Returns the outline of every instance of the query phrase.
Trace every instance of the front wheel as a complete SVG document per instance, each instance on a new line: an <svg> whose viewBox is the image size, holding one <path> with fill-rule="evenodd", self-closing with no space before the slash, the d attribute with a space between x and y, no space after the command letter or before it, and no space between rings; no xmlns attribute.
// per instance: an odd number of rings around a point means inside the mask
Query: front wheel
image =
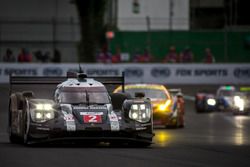
<svg viewBox="0 0 250 167"><path fill-rule="evenodd" d="M29 128L29 123L30 121L29 116L27 112L24 113L23 126L23 143L26 145L30 144Z"/></svg>
<svg viewBox="0 0 250 167"><path fill-rule="evenodd" d="M12 112L12 108L13 106L12 101L10 98L9 105L9 121L8 125L9 129L8 127L9 131L8 129L9 133L9 141L12 143L20 143L20 138L16 135L13 133L13 120L12 115L13 117Z"/></svg>

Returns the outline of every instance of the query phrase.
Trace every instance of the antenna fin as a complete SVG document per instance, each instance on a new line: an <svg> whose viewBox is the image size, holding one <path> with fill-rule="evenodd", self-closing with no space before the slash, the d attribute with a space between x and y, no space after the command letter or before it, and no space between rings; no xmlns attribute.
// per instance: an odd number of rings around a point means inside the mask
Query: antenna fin
<svg viewBox="0 0 250 167"><path fill-rule="evenodd" d="M79 73L83 73L83 71L80 65L80 62L79 64Z"/></svg>

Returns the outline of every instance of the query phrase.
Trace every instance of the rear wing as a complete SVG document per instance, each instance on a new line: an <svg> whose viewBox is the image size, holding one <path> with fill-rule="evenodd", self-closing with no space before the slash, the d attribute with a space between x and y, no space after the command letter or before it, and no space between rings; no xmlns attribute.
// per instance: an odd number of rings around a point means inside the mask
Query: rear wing
<svg viewBox="0 0 250 167"><path fill-rule="evenodd" d="M12 90L12 86L15 85L32 85L41 84L56 85L61 83L67 80L69 78L65 77L53 77L35 76L14 76L10 75L9 78L10 87L10 91ZM122 90L124 93L125 77L124 73L123 71L122 76L111 76L95 77L97 76L91 77L86 77L88 78L92 78L95 80L100 82L105 85L122 85Z"/></svg>

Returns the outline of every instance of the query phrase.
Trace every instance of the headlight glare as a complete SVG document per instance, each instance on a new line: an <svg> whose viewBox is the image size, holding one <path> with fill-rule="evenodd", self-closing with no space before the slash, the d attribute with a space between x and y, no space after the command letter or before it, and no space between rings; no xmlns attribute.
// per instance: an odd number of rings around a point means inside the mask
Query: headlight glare
<svg viewBox="0 0 250 167"><path fill-rule="evenodd" d="M36 109L39 110L43 110L43 104L36 104Z"/></svg>
<svg viewBox="0 0 250 167"><path fill-rule="evenodd" d="M138 115L135 111L132 115L132 116L133 119L137 119L138 117Z"/></svg>
<svg viewBox="0 0 250 167"><path fill-rule="evenodd" d="M52 108L52 104L48 104L44 103L46 104L36 104L36 110L43 110L47 111L54 110Z"/></svg>
<svg viewBox="0 0 250 167"><path fill-rule="evenodd" d="M145 110L146 107L145 104L141 104L140 106L140 110Z"/></svg>
<svg viewBox="0 0 250 167"><path fill-rule="evenodd" d="M234 103L237 108L239 108L240 111L243 111L244 109L245 102L244 99L240 98L239 96L235 96L234 99Z"/></svg>
<svg viewBox="0 0 250 167"><path fill-rule="evenodd" d="M133 111L134 110L138 110L138 105L134 104L132 106Z"/></svg>
<svg viewBox="0 0 250 167"><path fill-rule="evenodd" d="M35 115L35 118L38 119L42 119L42 114L39 112L38 111Z"/></svg>
<svg viewBox="0 0 250 167"><path fill-rule="evenodd" d="M212 98L208 98L210 99L207 99L207 103L208 105L215 106L216 104L216 100Z"/></svg>
<svg viewBox="0 0 250 167"><path fill-rule="evenodd" d="M159 105L158 109L161 111L165 111L167 108L167 106L168 108L171 103L171 100L167 100L164 104Z"/></svg>
<svg viewBox="0 0 250 167"><path fill-rule="evenodd" d="M142 123L150 121L151 115L151 107L145 104L133 104L132 103L131 108L129 112L129 118L137 121Z"/></svg>
<svg viewBox="0 0 250 167"><path fill-rule="evenodd" d="M166 108L164 104L160 104L162 105L159 105L159 109L160 111L164 111Z"/></svg>
<svg viewBox="0 0 250 167"><path fill-rule="evenodd" d="M44 110L49 111L47 110L52 110L52 105L50 104L44 104Z"/></svg>
<svg viewBox="0 0 250 167"><path fill-rule="evenodd" d="M30 109L30 112L31 118L34 122L38 122L40 123L45 122L49 120L54 118L55 116L54 110L51 103L38 103L34 105L35 107Z"/></svg>
<svg viewBox="0 0 250 167"><path fill-rule="evenodd" d="M51 119L52 118L52 114L50 113L46 113L45 116L47 119Z"/></svg>

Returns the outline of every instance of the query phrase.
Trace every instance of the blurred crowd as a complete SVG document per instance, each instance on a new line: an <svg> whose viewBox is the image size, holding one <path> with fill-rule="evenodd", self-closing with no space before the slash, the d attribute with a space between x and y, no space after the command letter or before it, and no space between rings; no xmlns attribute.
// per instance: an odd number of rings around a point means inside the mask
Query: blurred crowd
<svg viewBox="0 0 250 167"><path fill-rule="evenodd" d="M171 46L166 54L162 60L156 60L154 56L150 54L149 50L145 48L142 53L138 50L140 49L136 49L134 53L130 55L129 53L122 53L120 48L118 46L114 54L110 52L107 46L105 46L97 52L96 57L96 62L103 63L122 63L126 62L143 63L157 62L168 63L194 63L194 55L190 47L185 47L182 51L178 53L175 46ZM7 48L5 54L2 58L2 62L33 62L50 63L48 62L57 63L61 63L61 52L57 49L54 50L52 54L48 51L37 50L33 52L29 52L29 50L25 48L21 48L19 54L14 54L12 50ZM203 57L202 62L205 63L215 63L215 58L210 48L205 48Z"/></svg>
<svg viewBox="0 0 250 167"><path fill-rule="evenodd" d="M184 50L179 53L176 50L175 46L171 46L163 61L163 62L168 63L193 63L194 61L194 55L190 47L186 47ZM204 53L204 55L202 61L204 63L213 63L215 62L215 58L210 48L205 48Z"/></svg>
<svg viewBox="0 0 250 167"><path fill-rule="evenodd" d="M97 62L104 63L114 63L131 62L141 63L146 62L154 62L153 57L146 48L145 48L143 53L141 53L137 50L132 56L132 57L127 53L121 53L121 51L119 47L116 48L116 52L113 54L108 50L107 46L105 46L97 53L96 58Z"/></svg>
<svg viewBox="0 0 250 167"><path fill-rule="evenodd" d="M104 63L115 63L128 62L145 63L152 62L173 63L195 63L194 59L194 55L190 47L185 47L179 54L177 51L175 47L176 46L171 46L166 54L162 60L155 60L153 55L151 55L148 49L143 49L145 50L141 53L138 48L135 51L131 56L128 54L121 53L121 51L119 47L116 48L116 51L113 55L105 45L97 54L96 57L97 62ZM215 62L215 58L210 48L205 48L204 50L204 54L201 62L204 63L213 63Z"/></svg>
<svg viewBox="0 0 250 167"><path fill-rule="evenodd" d="M9 47L6 51L5 55L2 57L2 61L5 62L18 62L23 63L34 62L49 63L47 62L60 63L61 61L61 54L59 50L57 49L55 49L52 56L51 55L49 51L46 51L44 52L40 50L37 50L31 53L28 49L24 48L21 48L19 53L18 54L14 54L12 50Z"/></svg>

